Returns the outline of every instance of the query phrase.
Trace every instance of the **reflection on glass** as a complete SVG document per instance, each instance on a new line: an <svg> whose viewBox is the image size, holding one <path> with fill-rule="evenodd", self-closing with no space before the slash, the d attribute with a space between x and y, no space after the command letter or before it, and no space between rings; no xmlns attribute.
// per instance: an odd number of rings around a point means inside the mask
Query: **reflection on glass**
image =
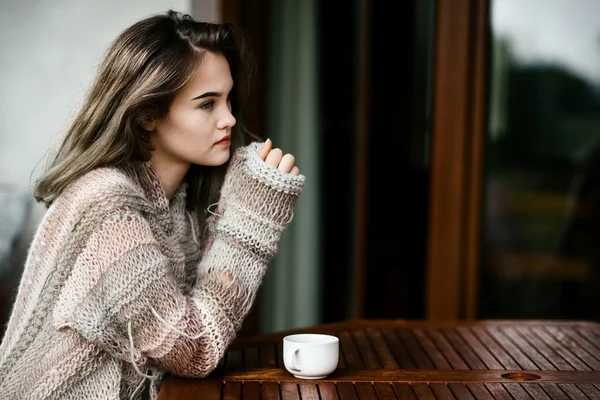
<svg viewBox="0 0 600 400"><path fill-rule="evenodd" d="M492 54L487 146L484 217L484 244L481 272L479 318L513 318L600 319L600 17L600 0L495 0L491 8Z"/></svg>

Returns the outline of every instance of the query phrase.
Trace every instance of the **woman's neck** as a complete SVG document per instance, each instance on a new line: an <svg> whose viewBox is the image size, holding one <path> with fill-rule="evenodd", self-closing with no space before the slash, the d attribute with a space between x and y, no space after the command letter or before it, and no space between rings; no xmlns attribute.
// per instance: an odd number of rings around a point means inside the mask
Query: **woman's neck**
<svg viewBox="0 0 600 400"><path fill-rule="evenodd" d="M171 160L163 160L155 151L152 155L150 162L161 183L167 199L171 199L181 184L190 167L190 164L180 163L175 163Z"/></svg>

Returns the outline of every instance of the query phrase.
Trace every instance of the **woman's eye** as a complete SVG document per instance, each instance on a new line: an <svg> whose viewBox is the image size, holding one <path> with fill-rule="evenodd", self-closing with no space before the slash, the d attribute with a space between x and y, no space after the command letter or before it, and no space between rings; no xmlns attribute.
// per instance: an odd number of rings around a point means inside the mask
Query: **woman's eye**
<svg viewBox="0 0 600 400"><path fill-rule="evenodd" d="M212 108L214 104L214 100L213 102L212 100L202 104L200 107L201 109L205 109L207 110Z"/></svg>

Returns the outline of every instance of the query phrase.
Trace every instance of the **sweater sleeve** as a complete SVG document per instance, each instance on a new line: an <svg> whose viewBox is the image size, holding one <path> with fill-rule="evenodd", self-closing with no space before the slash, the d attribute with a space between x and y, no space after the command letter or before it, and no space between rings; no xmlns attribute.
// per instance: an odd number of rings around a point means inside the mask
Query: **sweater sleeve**
<svg viewBox="0 0 600 400"><path fill-rule="evenodd" d="M285 228L293 218L294 204L304 185L304 176L294 176L282 173L260 159L257 152L260 143L255 143L236 152L225 180L216 212L217 219L211 224L211 243L201 262L198 286L204 293L218 302L217 307L225 313L227 321L232 324L232 329L236 331L240 328L244 317L251 307L268 265L276 254L278 243Z"/></svg>
<svg viewBox="0 0 600 400"><path fill-rule="evenodd" d="M235 152L216 212L219 216L212 229L212 242L206 251L199 267L203 271L191 293L184 296L170 272L174 258L171 250L157 241L146 216L129 209L122 209L104 220L100 228L91 235L60 295L54 314L55 326L60 329L71 328L115 357L133 363L140 369L155 366L181 376L200 377L207 375L216 367L252 305L266 269L276 252L278 242L293 213L294 204L302 189L305 177L281 173L258 158L255 144Z"/></svg>

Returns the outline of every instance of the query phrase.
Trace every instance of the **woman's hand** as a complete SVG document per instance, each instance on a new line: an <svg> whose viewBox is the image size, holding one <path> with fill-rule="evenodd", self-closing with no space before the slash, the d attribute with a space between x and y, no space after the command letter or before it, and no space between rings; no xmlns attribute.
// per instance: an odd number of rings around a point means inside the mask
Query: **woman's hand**
<svg viewBox="0 0 600 400"><path fill-rule="evenodd" d="M268 138L260 149L258 153L261 159L277 168L279 171L293 175L297 176L300 172L298 167L295 164L295 157L291 154L288 153L284 155L281 149L277 148L272 149L272 141Z"/></svg>

